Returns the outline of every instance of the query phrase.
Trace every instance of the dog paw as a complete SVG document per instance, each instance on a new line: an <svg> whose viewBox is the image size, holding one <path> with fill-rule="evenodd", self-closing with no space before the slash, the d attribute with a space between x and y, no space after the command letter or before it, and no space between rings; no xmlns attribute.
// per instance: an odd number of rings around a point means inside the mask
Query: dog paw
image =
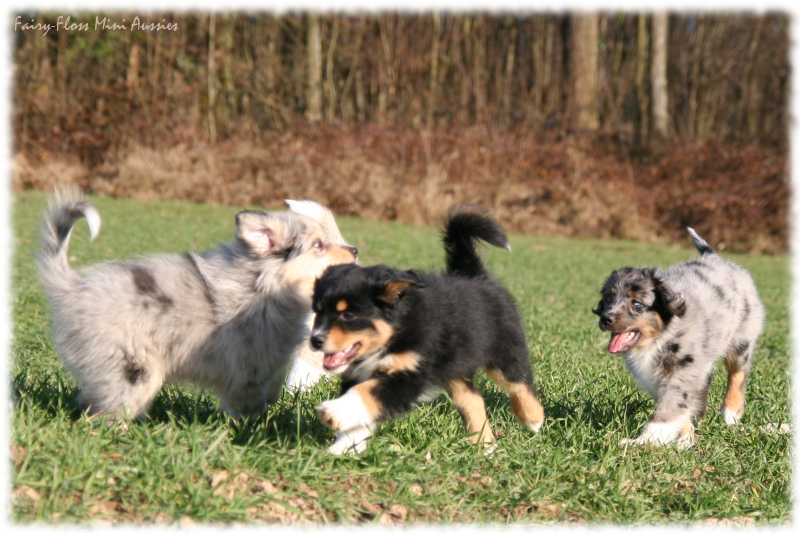
<svg viewBox="0 0 800 533"><path fill-rule="evenodd" d="M484 448L483 455L487 457L492 457L497 449L498 445L497 441L493 441L495 442L488 443L484 443Z"/></svg>
<svg viewBox="0 0 800 533"><path fill-rule="evenodd" d="M332 429L339 430L339 422L337 416L336 417L337 411L336 400L329 400L318 405L315 409L319 420L326 426Z"/></svg>
<svg viewBox="0 0 800 533"><path fill-rule="evenodd" d="M696 442L694 432L691 432L679 438L675 443L676 448L679 450L686 450L694 446Z"/></svg>
<svg viewBox="0 0 800 533"><path fill-rule="evenodd" d="M734 425L740 420L743 415L742 413L737 413L728 409L723 407L722 414L724 422L728 425Z"/></svg>
<svg viewBox="0 0 800 533"><path fill-rule="evenodd" d="M369 427L374 427L375 421L368 411L357 392L351 389L351 391L336 399L323 402L316 407L317 416L323 424L332 429L339 431L349 430L350 428Z"/></svg>
<svg viewBox="0 0 800 533"><path fill-rule="evenodd" d="M370 429L366 427L363 427L341 432L337 435L336 441L327 449L332 455L354 454L359 454L366 450L368 441L372 434Z"/></svg>
<svg viewBox="0 0 800 533"><path fill-rule="evenodd" d="M656 438L640 436L640 437L633 439L629 439L625 438L620 440L620 445L624 446L633 445L644 445L661 446L674 445L679 450L686 450L694 446L696 442L693 431L675 440L669 441L663 441Z"/></svg>
<svg viewBox="0 0 800 533"><path fill-rule="evenodd" d="M530 422L523 422L523 424L527 429L533 433L538 433L540 430L542 426L543 422L534 423Z"/></svg>
<svg viewBox="0 0 800 533"><path fill-rule="evenodd" d="M680 449L685 449L694 445L694 429L691 421L687 418L679 418L668 422L655 422L651 421L645 424L641 434L635 439L623 439L619 442L623 445L632 444L644 444L651 443L655 445L667 445L674 444Z"/></svg>

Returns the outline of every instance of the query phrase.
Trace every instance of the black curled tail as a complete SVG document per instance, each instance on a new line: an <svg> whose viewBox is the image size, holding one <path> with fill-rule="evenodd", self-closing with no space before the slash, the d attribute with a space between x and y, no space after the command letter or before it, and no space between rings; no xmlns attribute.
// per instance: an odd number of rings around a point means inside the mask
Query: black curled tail
<svg viewBox="0 0 800 533"><path fill-rule="evenodd" d="M453 208L449 212L443 232L443 242L446 253L446 271L451 274L455 274L472 277L482 275L486 273L484 266L479 256L476 241L480 239L497 247L511 249L505 234L497 222L484 209L474 205L461 205Z"/></svg>

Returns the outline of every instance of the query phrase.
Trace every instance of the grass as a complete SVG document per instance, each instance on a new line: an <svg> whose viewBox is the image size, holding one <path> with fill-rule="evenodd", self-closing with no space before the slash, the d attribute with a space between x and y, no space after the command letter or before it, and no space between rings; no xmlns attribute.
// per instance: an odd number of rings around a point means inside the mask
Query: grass
<svg viewBox="0 0 800 533"><path fill-rule="evenodd" d="M313 524L370 523L505 523L656 524L719 523L784 525L790 521L791 435L763 430L765 423L790 422L789 261L784 257L734 256L753 274L768 311L766 329L758 345L743 424L730 429L718 413L725 384L724 371L717 369L710 389L708 414L697 430L698 445L683 453L670 448L620 447L619 439L635 436L653 411L652 400L638 389L620 359L606 353L607 335L600 332L592 313L601 283L615 266L664 265L694 256L694 250L615 241L577 240L511 235L512 252L486 250L486 262L517 299L528 338L535 378L548 417L540 435L532 436L515 422L504 394L486 379L479 378L494 429L501 435L497 452L490 458L468 443L459 418L445 395L406 416L380 426L365 453L355 457L332 457L324 451L334 436L315 419L314 405L337 394L337 381L324 381L307 393L287 393L259 419L245 424L218 412L216 399L188 386L167 386L158 397L148 419L130 424L128 432L87 418L76 410L76 383L61 366L48 335L48 306L36 279L32 255L45 198L40 192L15 194L13 219L12 307L11 384L14 401L10 440L12 464L12 520L17 523L217 524L226 522ZM89 244L85 222L77 225L69 248L74 265L164 251L204 250L232 235L234 208L180 203L147 203L95 197L104 225L97 240ZM439 268L443 258L437 229L342 218L341 231L358 247L364 264L384 262L403 268Z"/></svg>

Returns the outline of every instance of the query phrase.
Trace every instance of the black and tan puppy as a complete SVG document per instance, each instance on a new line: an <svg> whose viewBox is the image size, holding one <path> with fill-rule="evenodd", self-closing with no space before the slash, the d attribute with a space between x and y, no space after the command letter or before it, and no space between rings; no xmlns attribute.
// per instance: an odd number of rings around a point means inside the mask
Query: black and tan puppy
<svg viewBox="0 0 800 533"><path fill-rule="evenodd" d="M724 422L732 426L744 415L746 382L752 365L756 342L763 327L764 309L751 276L745 269L718 256L705 241L689 228L691 240L702 256L666 269L628 267L614 271L603 286L601 299L594 313L600 316L599 329L612 333L607 351L621 356L641 387L653 397L656 403L655 413L637 439L624 439L622 443L676 443L680 449L694 444L694 421L701 419L706 411L708 391L715 363L723 358L729 375L722 411Z"/></svg>
<svg viewBox="0 0 800 533"><path fill-rule="evenodd" d="M338 432L337 439L329 449L334 454L364 451L375 424L406 414L419 402L432 399L446 390L464 421L473 443L493 444L494 437L488 423L483 398L472 381L479 367L510 394L512 410L521 423L534 432L539 431L545 414L535 392L529 356L519 316L512 298L486 271L476 251L476 240L481 239L496 246L510 248L500 226L482 210L474 206L460 206L451 210L444 229L443 238L447 259L447 270L441 275L399 270L382 265L363 267L352 265L330 267L316 283L313 304L316 316L310 342L313 348L324 353L323 365L329 372L342 375L342 393L338 398L321 403L316 409L322 422Z"/></svg>

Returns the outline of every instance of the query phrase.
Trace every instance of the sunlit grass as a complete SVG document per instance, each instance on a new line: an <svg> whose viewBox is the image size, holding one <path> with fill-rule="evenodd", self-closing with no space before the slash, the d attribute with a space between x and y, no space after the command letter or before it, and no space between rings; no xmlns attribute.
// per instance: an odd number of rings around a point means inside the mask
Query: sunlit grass
<svg viewBox="0 0 800 533"><path fill-rule="evenodd" d="M61 366L48 335L48 307L36 279L32 253L46 197L36 192L16 194L13 218L15 247L12 269L12 390L15 402L12 425L12 518L19 522L84 522L89 520L126 523L221 522L345 523L374 521L453 523L570 522L618 524L675 523L728 519L738 523L788 523L790 504L790 436L761 429L767 423L790 422L789 261L784 257L736 256L732 258L751 270L768 309L766 329L757 349L744 423L732 429L723 424L719 411L726 378L720 368L709 391L709 412L697 431L698 445L687 451L619 447L619 439L635 436L652 412L653 402L639 390L619 359L606 353L607 336L599 331L590 309L596 304L600 285L614 267L666 264L694 256L689 246L667 247L616 241L597 241L511 235L512 252L487 248L486 262L517 300L527 334L535 378L548 418L540 435L532 436L514 420L504 393L480 377L492 425L502 438L492 458L468 443L459 418L445 395L406 416L380 426L365 453L356 457L332 457L325 450L335 436L315 419L314 405L337 394L337 380L325 380L307 393L288 392L260 419L245 424L218 413L216 399L188 386L168 386L158 397L148 419L124 431L87 418L77 411L75 381ZM232 236L235 208L179 203L148 203L94 197L104 222L98 239L89 244L84 222L74 231L69 254L75 267L98 261L160 252L204 250ZM443 260L438 229L344 218L339 221L344 235L358 247L364 264L383 262L402 268L439 269Z"/></svg>

